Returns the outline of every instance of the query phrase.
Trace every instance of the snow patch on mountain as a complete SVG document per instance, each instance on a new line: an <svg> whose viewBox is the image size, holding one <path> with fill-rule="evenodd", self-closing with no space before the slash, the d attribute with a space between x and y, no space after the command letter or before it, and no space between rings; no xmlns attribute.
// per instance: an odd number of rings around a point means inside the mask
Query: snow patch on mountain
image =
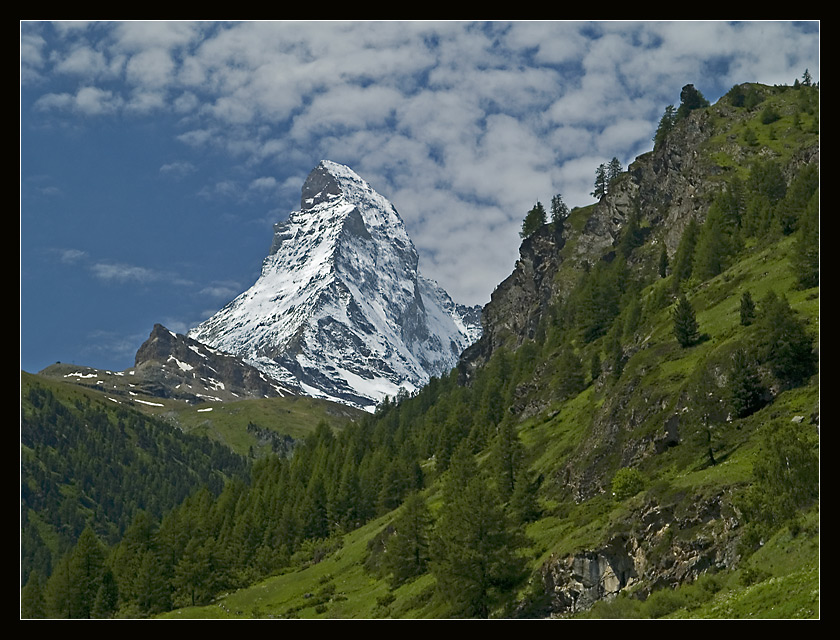
<svg viewBox="0 0 840 640"><path fill-rule="evenodd" d="M402 389L410 393L425 384L431 375L442 375L454 367L462 351L480 336L479 309L455 304L441 286L419 274L418 255L394 206L347 166L324 160L312 171L302 187L301 208L275 227L273 242L257 283L189 333L190 337L215 349L239 356L277 380L308 395L335 400L370 410L386 396L395 396Z"/></svg>

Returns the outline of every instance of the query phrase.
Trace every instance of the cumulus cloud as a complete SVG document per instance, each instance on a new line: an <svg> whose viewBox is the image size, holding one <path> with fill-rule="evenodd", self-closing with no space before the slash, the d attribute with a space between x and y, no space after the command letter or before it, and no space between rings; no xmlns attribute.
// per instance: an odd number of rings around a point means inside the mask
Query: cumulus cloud
<svg viewBox="0 0 840 640"><path fill-rule="evenodd" d="M691 82L715 100L736 82L790 83L807 68L818 81L818 23L760 22L608 22L524 21L508 23L335 21L331 22L246 22L240 23L144 22L55 25L52 30L27 27L21 38L22 79L61 76L65 84L46 85L35 102L36 110L92 116L126 113L138 118L169 114L182 119L173 135L190 151L227 154L236 179L210 178L201 195L285 194L290 202L310 169L323 158L347 163L396 204L419 248L424 271L464 302L483 302L515 260L521 219L534 202L561 192L568 206L589 204L595 168L615 155L624 165L652 146L651 138L665 106L678 103L680 87ZM132 277L132 272L115 269L101 277ZM162 164L160 172L175 175L183 166Z"/></svg>

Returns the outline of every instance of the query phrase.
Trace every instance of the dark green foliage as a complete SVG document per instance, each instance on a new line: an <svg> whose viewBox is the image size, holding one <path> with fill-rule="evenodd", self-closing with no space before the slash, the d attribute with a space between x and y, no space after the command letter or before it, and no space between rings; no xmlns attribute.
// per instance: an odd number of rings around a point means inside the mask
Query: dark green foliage
<svg viewBox="0 0 840 640"><path fill-rule="evenodd" d="M765 395L767 390L761 382L756 362L751 358L746 349L739 348L733 354L727 382L727 388L729 395L729 401L734 417L743 418L755 412L765 404Z"/></svg>
<svg viewBox="0 0 840 640"><path fill-rule="evenodd" d="M517 476L514 490L510 498L508 506L509 511L514 523L519 523L524 524L535 521L540 517L541 513L537 498L537 494L540 484L540 478L533 479L527 469L522 469Z"/></svg>
<svg viewBox="0 0 840 640"><path fill-rule="evenodd" d="M779 297L772 291L761 301L760 314L755 324L753 352L759 362L769 367L772 374L784 387L793 387L803 383L817 371L817 358L813 348L813 340L806 330L805 323L792 309L784 297Z"/></svg>
<svg viewBox="0 0 840 640"><path fill-rule="evenodd" d="M611 370L612 377L618 379L621 375L625 362L625 357L623 345L623 327L621 323L615 322L612 326L605 339L605 345L608 365Z"/></svg>
<svg viewBox="0 0 840 640"><path fill-rule="evenodd" d="M576 395L585 388L585 376L583 364L571 345L566 342L561 349L558 360L558 367L560 374L557 386L557 397L560 399L567 399Z"/></svg>
<svg viewBox="0 0 840 640"><path fill-rule="evenodd" d="M492 459L496 480L496 485L501 497L506 500L511 496L515 488L517 480L522 470L524 449L518 437L513 420L507 419L502 421L498 427L498 431L492 445Z"/></svg>
<svg viewBox="0 0 840 640"><path fill-rule="evenodd" d="M594 189L590 195L599 200L605 196L607 192L608 183L607 170L607 166L602 163L596 168L596 175L594 183Z"/></svg>
<svg viewBox="0 0 840 640"><path fill-rule="evenodd" d="M693 268L695 248L697 243L700 229L695 219L693 217L688 223L684 231L673 260L672 272L676 287L682 281L687 280L691 277Z"/></svg>
<svg viewBox="0 0 840 640"><path fill-rule="evenodd" d="M818 192L819 184L819 170L816 164L808 164L799 172L786 190L783 198L778 202L776 215L783 234L789 235L795 232L799 225L799 221L806 216L809 209L818 208L818 196L816 201L814 197Z"/></svg>
<svg viewBox="0 0 840 640"><path fill-rule="evenodd" d="M623 171L623 168L619 160L615 157L613 157L607 166L607 191L609 192L610 188Z"/></svg>
<svg viewBox="0 0 840 640"><path fill-rule="evenodd" d="M22 538L27 541L21 556L23 581L32 569L49 576L57 559L48 552L27 512L31 511L52 527L59 539L59 555L74 546L88 523L105 544L115 544L138 510L143 509L159 518L165 510L175 507L200 485L220 491L226 475L247 475L247 460L234 454L225 446L205 438L188 435L169 425L122 408L110 409L91 402L74 404L58 398L48 389L37 384L26 384L23 388L21 443L32 455L23 456L21 463L22 495Z"/></svg>
<svg viewBox="0 0 840 640"><path fill-rule="evenodd" d="M602 368L600 356L597 351L593 352L590 363L590 372L591 380L595 380L599 378L602 372Z"/></svg>
<svg viewBox="0 0 840 640"><path fill-rule="evenodd" d="M527 238L534 234L539 229L546 224L547 220L546 212L543 206L540 202L537 202L533 208L527 213L523 221L520 233L520 238Z"/></svg>
<svg viewBox="0 0 840 640"><path fill-rule="evenodd" d="M31 572L28 581L22 589L20 597L21 603L20 617L23 619L37 619L47 617L47 613L46 604L43 592L42 579L37 572Z"/></svg>
<svg viewBox="0 0 840 640"><path fill-rule="evenodd" d="M661 279L667 277L668 269L668 256L667 251L665 246L663 245L661 249L660 254L658 265L658 273Z"/></svg>
<svg viewBox="0 0 840 640"><path fill-rule="evenodd" d="M761 116L761 120L762 124L766 125L771 124L776 121L782 116L778 113L773 106L769 105L762 110Z"/></svg>
<svg viewBox="0 0 840 640"><path fill-rule="evenodd" d="M393 524L394 533L389 540L385 564L387 569L391 574L391 586L396 587L405 582L426 572L429 559L429 550L432 521L431 514L422 495L415 492L406 498L400 514Z"/></svg>
<svg viewBox="0 0 840 640"><path fill-rule="evenodd" d="M741 326L747 326L751 325L755 318L756 311L754 302L749 291L745 291L741 297L739 314Z"/></svg>
<svg viewBox="0 0 840 640"><path fill-rule="evenodd" d="M742 226L746 235L760 236L766 234L775 228L780 232L782 225L778 213L779 203L784 199L787 192L787 185L781 164L777 161L771 159L755 162L744 185L745 210Z"/></svg>
<svg viewBox="0 0 840 640"><path fill-rule="evenodd" d="M710 279L722 272L727 265L731 254L730 241L721 211L713 206L709 211L706 219L700 231L694 253L694 262L692 268L692 275L700 282Z"/></svg>
<svg viewBox="0 0 840 640"><path fill-rule="evenodd" d="M47 610L51 617L70 618L92 618L93 609L105 571L105 549L90 527L85 527L76 544L68 553L63 556L47 583L46 596Z"/></svg>
<svg viewBox="0 0 840 640"><path fill-rule="evenodd" d="M623 258L616 258L612 263L598 262L574 293L573 302L577 323L584 341L588 343L604 335L620 311L620 301L628 283L628 276L626 263Z"/></svg>
<svg viewBox="0 0 840 640"><path fill-rule="evenodd" d="M96 597L91 613L91 617L102 619L111 618L117 610L119 593L115 578L111 570L106 567L99 584Z"/></svg>
<svg viewBox="0 0 840 640"><path fill-rule="evenodd" d="M645 488L645 483L644 477L639 470L633 467L623 467L616 472L611 483L611 492L615 500L620 501L624 500L635 495Z"/></svg>
<svg viewBox="0 0 840 640"><path fill-rule="evenodd" d="M569 210L568 207L563 200L561 194L557 194L552 197L551 206L551 221L555 226L555 230L559 233L562 229L563 222L569 214Z"/></svg>
<svg viewBox="0 0 840 640"><path fill-rule="evenodd" d="M655 148L663 143L674 126L676 119L676 108L672 105L668 105L666 108L660 121L653 139Z"/></svg>
<svg viewBox="0 0 840 640"><path fill-rule="evenodd" d="M627 220L622 228L616 249L618 254L627 259L634 250L642 244L643 238L638 219L638 213L634 211L628 216Z"/></svg>
<svg viewBox="0 0 840 640"><path fill-rule="evenodd" d="M432 546L432 571L436 579L438 592L455 617L486 618L510 597L510 590L519 578L524 564L517 551L521 544L520 533L510 522L496 494L479 471L470 450L462 445L455 451L444 487L444 500L436 526Z"/></svg>
<svg viewBox="0 0 840 640"><path fill-rule="evenodd" d="M699 337L699 328L694 310L687 298L683 295L678 300L672 313L673 323L673 332L679 344L683 347L687 347L696 343Z"/></svg>
<svg viewBox="0 0 840 640"><path fill-rule="evenodd" d="M791 258L792 267L796 276L799 288L804 289L815 287L819 285L819 265L820 261L819 248L819 193L817 192L812 195L806 208L799 222L793 254Z"/></svg>
<svg viewBox="0 0 840 640"><path fill-rule="evenodd" d="M680 96L681 103L676 112L676 120L682 120L692 111L703 108L708 107L709 103L705 98L700 91L695 88L693 84L687 84L682 88Z"/></svg>
<svg viewBox="0 0 840 640"><path fill-rule="evenodd" d="M748 530L743 540L747 547L760 544L760 540L795 518L800 511L812 504L819 498L819 470L818 437L813 426L801 423L785 422L772 424L765 428L760 456L753 466L753 483L743 496L740 507L747 519Z"/></svg>

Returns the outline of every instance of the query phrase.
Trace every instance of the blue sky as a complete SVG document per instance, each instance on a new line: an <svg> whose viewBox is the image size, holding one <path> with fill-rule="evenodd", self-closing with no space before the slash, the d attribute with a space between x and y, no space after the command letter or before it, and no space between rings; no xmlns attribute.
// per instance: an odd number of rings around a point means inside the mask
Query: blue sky
<svg viewBox="0 0 840 640"><path fill-rule="evenodd" d="M819 82L819 22L361 22L21 22L20 201L20 276L21 368L33 373L58 360L114 370L127 369L156 322L182 334L253 284L271 243L272 225L300 207L300 189L307 174L323 158L347 164L396 205L421 256L420 271L439 282L459 303L485 304L495 286L510 273L518 254L520 221L538 199L546 205L559 192L569 207L590 204L596 166L616 156L624 166L653 147L651 139L666 105L678 105L681 86L692 83L713 103L736 83L791 84L807 70Z"/></svg>

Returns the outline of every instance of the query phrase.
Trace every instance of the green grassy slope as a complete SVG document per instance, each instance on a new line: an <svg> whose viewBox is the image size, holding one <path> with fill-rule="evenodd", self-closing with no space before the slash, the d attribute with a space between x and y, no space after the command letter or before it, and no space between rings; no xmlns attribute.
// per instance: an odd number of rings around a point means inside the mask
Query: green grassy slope
<svg viewBox="0 0 840 640"><path fill-rule="evenodd" d="M690 393L699 371L725 362L734 345L746 339L749 329L739 324L738 300L747 287L757 299L771 289L787 297L792 307L807 320L811 333L818 329L819 307L818 289L796 290L789 263L792 241L788 238L747 255L719 276L692 289L688 294L697 311L700 329L708 338L689 348L681 348L674 339L669 307L648 315L640 326L642 345L626 363L621 379L608 385L591 384L571 400L555 403L518 425L520 438L526 447L531 471L546 478L541 495L542 517L528 526L529 546L523 551L534 573L551 557L562 557L583 550L597 548L617 532L634 530L639 509L648 502L688 513L695 502L718 493L734 494L752 483L753 465L762 453L764 432L804 416L803 427L817 434L810 417L819 411L819 387L816 375L808 384L779 393L773 403L744 419L720 422L713 428L714 466L708 463L705 444L686 434L681 443L655 455L633 444L648 441L661 428L664 417L679 409L678 400ZM390 514L344 536L338 549L317 564L291 566L287 573L225 597L209 607L178 610L169 615L183 617L290 617L312 618L446 617L447 606L434 598L434 580L429 573L392 591L386 579L364 569L372 542L395 516ZM641 601L624 597L589 613L609 617L808 617L818 616L818 512L811 510L796 524L780 530L737 570L727 570L694 588L686 586L668 600L662 595L650 598L646 609ZM580 456L592 454L585 444L593 435L592 418L619 394L626 396L625 410L640 416L633 428L620 435L612 455L590 458L608 483L614 471L628 462L620 458L622 451L639 450L633 465L643 472L645 490L624 501L616 501L606 492L576 503L558 479L569 465L581 465ZM699 529L685 528L674 535L690 539ZM535 387L534 393L552 397L548 385ZM426 490L433 502L437 486Z"/></svg>

